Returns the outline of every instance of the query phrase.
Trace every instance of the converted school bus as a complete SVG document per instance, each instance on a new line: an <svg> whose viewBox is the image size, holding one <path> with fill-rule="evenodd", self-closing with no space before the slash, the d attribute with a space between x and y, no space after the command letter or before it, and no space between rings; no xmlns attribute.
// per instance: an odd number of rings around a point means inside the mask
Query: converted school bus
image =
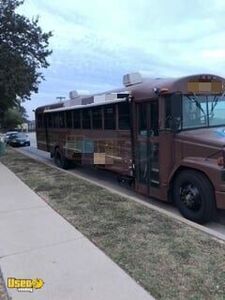
<svg viewBox="0 0 225 300"><path fill-rule="evenodd" d="M70 93L71 99L67 101L40 107L36 109L36 121L37 143L39 149L50 152L57 165L63 168L67 168L72 160L78 164L87 164L106 169L117 173L120 179L130 181L136 191L145 195L167 201L174 201L183 215L187 218L200 223L204 223L212 219L216 208L225 209L225 100L224 95L225 79L215 75L203 74L173 79L143 79L139 73L132 73L124 76L123 81L125 87L120 89L91 96L80 96L75 92Z"/></svg>

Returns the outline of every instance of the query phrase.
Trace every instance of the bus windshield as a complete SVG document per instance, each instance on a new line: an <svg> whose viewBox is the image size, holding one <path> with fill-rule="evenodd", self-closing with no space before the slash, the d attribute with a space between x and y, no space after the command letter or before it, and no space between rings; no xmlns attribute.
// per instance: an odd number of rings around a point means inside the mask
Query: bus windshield
<svg viewBox="0 0 225 300"><path fill-rule="evenodd" d="M225 125L225 94L215 95L196 95L182 95L182 129L185 129L207 127Z"/></svg>

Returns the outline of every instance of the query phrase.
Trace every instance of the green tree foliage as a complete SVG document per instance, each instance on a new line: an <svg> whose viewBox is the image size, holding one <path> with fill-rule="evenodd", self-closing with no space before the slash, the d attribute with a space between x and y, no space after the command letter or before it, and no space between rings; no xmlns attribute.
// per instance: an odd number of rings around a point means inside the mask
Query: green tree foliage
<svg viewBox="0 0 225 300"><path fill-rule="evenodd" d="M52 51L48 49L49 43L49 39L52 35L52 32L43 33L41 28L38 24L38 17L30 20L24 16L17 13L16 10L19 6L23 4L24 0L0 0L0 113L4 114L9 108L18 107L22 101L29 100L32 92L37 93L39 83L44 79L41 70L48 67L49 65L46 59L50 55ZM9 113L14 112L14 109Z"/></svg>
<svg viewBox="0 0 225 300"><path fill-rule="evenodd" d="M22 124L23 123L23 119L21 114L19 110L16 108L11 108L7 110L4 115L4 123L3 123L5 128L8 129L13 129L17 127L17 126Z"/></svg>
<svg viewBox="0 0 225 300"><path fill-rule="evenodd" d="M17 127L19 125L28 121L27 118L28 118L26 110L23 106L19 105L17 107L11 108L10 108L6 111L5 111L1 126L2 126L3 129L13 129Z"/></svg>
<svg viewBox="0 0 225 300"><path fill-rule="evenodd" d="M18 110L20 112L21 116L23 122L27 122L28 120L28 116L26 110L23 106L19 105Z"/></svg>

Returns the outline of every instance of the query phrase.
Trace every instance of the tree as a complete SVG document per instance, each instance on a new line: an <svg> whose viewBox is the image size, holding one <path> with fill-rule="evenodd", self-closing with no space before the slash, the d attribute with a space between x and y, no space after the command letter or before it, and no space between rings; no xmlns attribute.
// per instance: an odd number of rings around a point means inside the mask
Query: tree
<svg viewBox="0 0 225 300"><path fill-rule="evenodd" d="M23 119L21 114L19 110L16 108L10 108L5 112L4 117L3 124L4 128L9 129L15 129L17 126L22 124L23 123Z"/></svg>
<svg viewBox="0 0 225 300"><path fill-rule="evenodd" d="M49 43L49 39L52 35L52 32L43 33L41 28L38 24L39 20L38 17L31 20L15 12L17 8L24 3L24 0L0 0L0 114L4 114L9 108L18 107L22 101L29 100L32 92L37 93L39 84L44 78L40 69L47 68L49 64L46 59L53 52L48 49Z"/></svg>
<svg viewBox="0 0 225 300"><path fill-rule="evenodd" d="M6 111L5 111L1 126L5 129L14 129L23 123L27 123L28 122L27 118L28 118L26 110L23 106L19 105L19 106L12 108L10 108Z"/></svg>
<svg viewBox="0 0 225 300"><path fill-rule="evenodd" d="M23 123L28 122L28 117L27 112L25 108L23 106L19 105L18 110L20 112Z"/></svg>

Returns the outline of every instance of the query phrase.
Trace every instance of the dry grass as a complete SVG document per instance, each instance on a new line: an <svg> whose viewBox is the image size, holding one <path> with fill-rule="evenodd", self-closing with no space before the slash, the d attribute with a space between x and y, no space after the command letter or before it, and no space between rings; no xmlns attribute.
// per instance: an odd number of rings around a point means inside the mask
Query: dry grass
<svg viewBox="0 0 225 300"><path fill-rule="evenodd" d="M43 197L48 203L74 226L90 239L157 299L225 299L225 244L213 239L207 235L159 213L120 196L113 194L102 188L89 183L74 176L43 164L10 149L7 154L1 158L1 162L7 166L29 186Z"/></svg>

